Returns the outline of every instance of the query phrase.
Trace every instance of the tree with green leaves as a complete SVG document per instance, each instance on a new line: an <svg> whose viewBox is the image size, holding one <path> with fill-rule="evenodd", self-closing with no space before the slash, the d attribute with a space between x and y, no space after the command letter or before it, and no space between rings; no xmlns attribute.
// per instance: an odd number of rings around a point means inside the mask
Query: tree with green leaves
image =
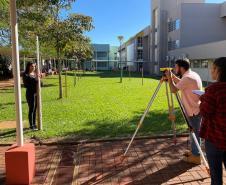
<svg viewBox="0 0 226 185"><path fill-rule="evenodd" d="M51 0L47 1L43 0L34 1L30 0L20 0L18 4L18 12L20 31L21 38L20 40L22 44L23 48L35 49L35 41L34 36L38 35L41 45L41 51L46 51L48 52L47 55L51 53L47 51L54 51L51 49L54 48L56 52L52 52L51 55L55 53L58 65L59 83L59 98L63 97L62 83L61 76L61 59L64 55L63 51L67 44L67 43L72 42L78 40L77 38L83 36L84 32L89 31L93 28L92 21L91 17L79 14L71 14L65 17L62 17L62 11L66 11L70 9L72 4L76 0Z"/></svg>
<svg viewBox="0 0 226 185"><path fill-rule="evenodd" d="M92 22L92 18L91 17L79 14L71 14L64 19L59 19L57 15L54 16L56 16L53 22L48 26L47 30L48 34L46 40L49 40L55 48L56 50L58 63L59 83L59 98L63 98L62 92L61 67L61 59L64 55L64 50L68 43L76 42L79 38L83 36L84 32L89 31L93 28Z"/></svg>
<svg viewBox="0 0 226 185"><path fill-rule="evenodd" d="M9 4L8 0L0 0L0 46L9 46L11 41L10 40L10 34L9 17L9 13L8 8L9 10Z"/></svg>
<svg viewBox="0 0 226 185"><path fill-rule="evenodd" d="M84 36L79 38L75 41L72 41L68 42L64 50L65 54L66 57L74 59L77 63L81 63L80 64L84 62L92 59L93 54L93 50L90 39Z"/></svg>

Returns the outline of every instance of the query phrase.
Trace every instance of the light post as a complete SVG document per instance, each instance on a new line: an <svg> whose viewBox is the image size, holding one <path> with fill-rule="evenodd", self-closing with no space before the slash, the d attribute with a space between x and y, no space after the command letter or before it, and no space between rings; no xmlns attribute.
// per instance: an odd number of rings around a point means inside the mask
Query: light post
<svg viewBox="0 0 226 185"><path fill-rule="evenodd" d="M122 36L118 36L118 39L120 43L120 54L119 52L120 56L120 66L121 74L120 79L120 83L122 83L123 73L122 59L121 53L122 51L121 52L122 48L122 44L124 37Z"/></svg>

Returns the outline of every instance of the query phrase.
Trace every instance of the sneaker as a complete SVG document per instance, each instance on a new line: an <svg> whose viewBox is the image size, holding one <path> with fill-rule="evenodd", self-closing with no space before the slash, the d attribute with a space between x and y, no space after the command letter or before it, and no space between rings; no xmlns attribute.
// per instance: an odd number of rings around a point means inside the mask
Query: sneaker
<svg viewBox="0 0 226 185"><path fill-rule="evenodd" d="M192 152L190 150L186 151L183 155L183 156L188 157L192 155Z"/></svg>
<svg viewBox="0 0 226 185"><path fill-rule="evenodd" d="M38 131L38 129L36 125L35 125L32 130L34 131Z"/></svg>
<svg viewBox="0 0 226 185"><path fill-rule="evenodd" d="M200 156L197 156L191 155L187 157L184 157L182 160L188 163L197 164L195 165L200 165L201 164L201 160Z"/></svg>

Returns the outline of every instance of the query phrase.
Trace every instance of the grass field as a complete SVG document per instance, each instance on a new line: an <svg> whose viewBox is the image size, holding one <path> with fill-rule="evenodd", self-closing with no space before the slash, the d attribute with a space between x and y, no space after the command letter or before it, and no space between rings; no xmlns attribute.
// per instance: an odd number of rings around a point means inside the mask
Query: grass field
<svg viewBox="0 0 226 185"><path fill-rule="evenodd" d="M25 131L25 137L29 138L34 135L43 139L72 136L81 139L106 138L110 138L126 136L130 136L135 130L138 121L142 115L154 91L158 84L157 80L149 78L144 78L144 85L142 86L140 76L133 74L131 78L124 78L122 85L119 81L119 73L101 72L96 73L87 73L78 81L74 88L74 81L73 74L69 74L68 79L68 97L58 101L58 80L57 76L51 76L43 79L44 87L42 88L43 122L44 131L35 132ZM168 120L168 108L165 93L165 87L163 86L154 103L150 113L145 120L144 124L139 133L141 136L172 133L171 124ZM13 89L0 90L0 121L9 120L15 120L14 99ZM1 140L11 140L15 138L15 129L0 130L0 134ZM177 126L178 132L182 132L186 130L186 126L178 108L177 109ZM22 89L23 109L23 119L27 125L27 106L25 98L25 88Z"/></svg>

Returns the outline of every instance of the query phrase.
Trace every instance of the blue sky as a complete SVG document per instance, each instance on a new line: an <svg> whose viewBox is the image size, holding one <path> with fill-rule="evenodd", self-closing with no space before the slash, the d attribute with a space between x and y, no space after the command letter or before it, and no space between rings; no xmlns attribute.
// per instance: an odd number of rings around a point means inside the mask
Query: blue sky
<svg viewBox="0 0 226 185"><path fill-rule="evenodd" d="M72 6L72 12L85 14L93 17L95 29L91 31L88 35L92 40L93 43L107 43L113 45L118 45L117 35L123 35L126 40L141 30L145 27L150 24L150 0L77 0L77 2ZM206 0L206 2L213 3L219 3L225 0Z"/></svg>

